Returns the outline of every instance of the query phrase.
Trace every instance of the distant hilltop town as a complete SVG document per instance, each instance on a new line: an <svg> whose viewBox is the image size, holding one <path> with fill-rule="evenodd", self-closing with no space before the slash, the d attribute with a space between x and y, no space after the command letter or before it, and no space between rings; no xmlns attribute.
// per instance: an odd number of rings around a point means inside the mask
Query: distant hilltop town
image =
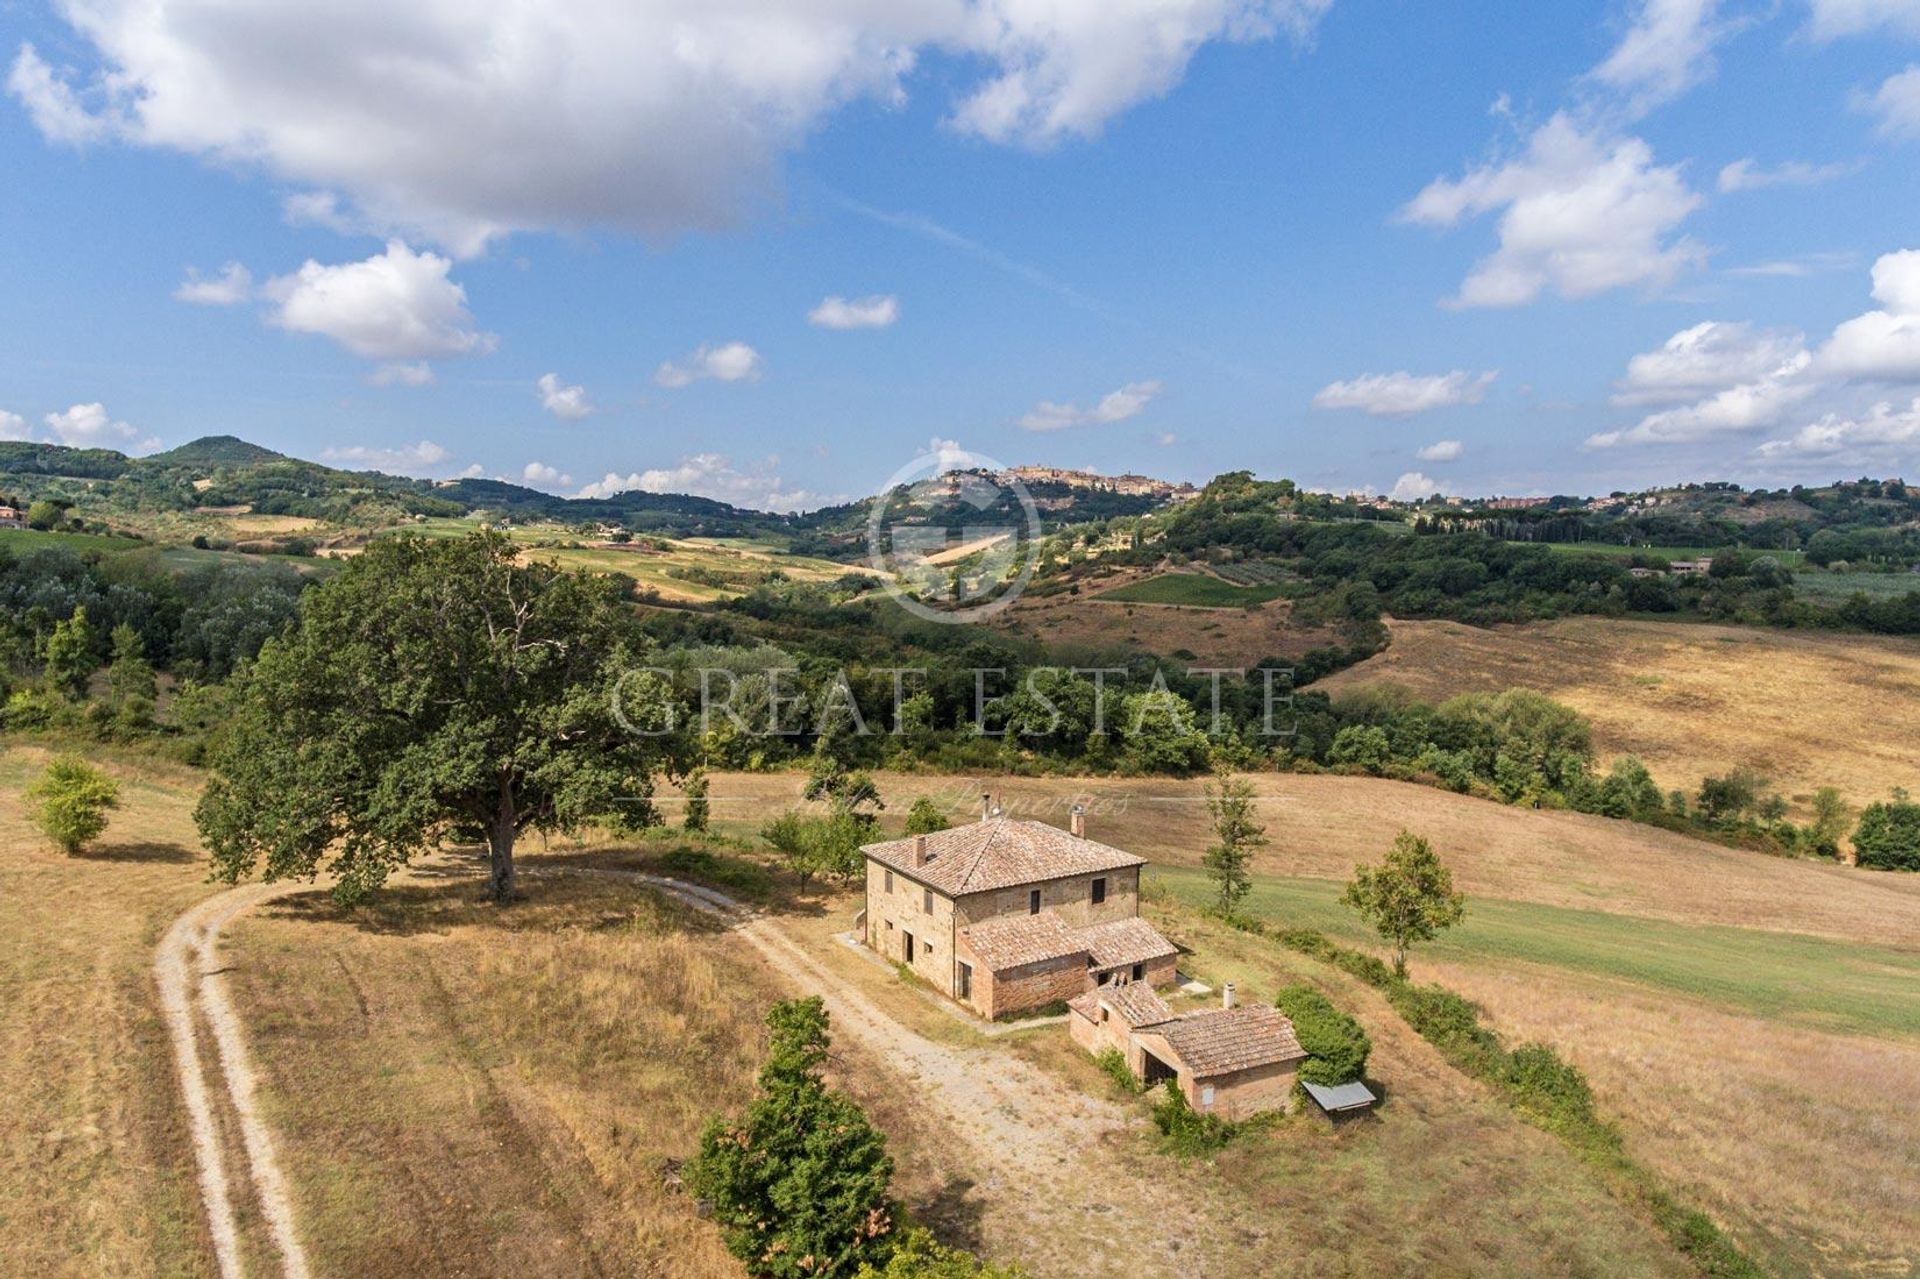
<svg viewBox="0 0 1920 1279"><path fill-rule="evenodd" d="M1004 472L1005 477L1017 480L1026 485L1051 484L1165 501L1187 500L1197 495L1199 490L1190 483L1177 483L1132 473L1115 476L1108 476L1088 471L1045 466L1018 466Z"/></svg>

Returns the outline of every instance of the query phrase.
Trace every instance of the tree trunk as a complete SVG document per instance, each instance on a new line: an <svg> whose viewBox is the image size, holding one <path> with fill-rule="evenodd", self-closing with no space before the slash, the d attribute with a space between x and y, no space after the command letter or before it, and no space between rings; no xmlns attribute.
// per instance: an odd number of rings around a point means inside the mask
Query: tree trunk
<svg viewBox="0 0 1920 1279"><path fill-rule="evenodd" d="M514 808L510 791L503 785L499 806L489 830L490 869L489 874L489 898L497 904L504 904L511 899L515 885L513 851L517 832Z"/></svg>

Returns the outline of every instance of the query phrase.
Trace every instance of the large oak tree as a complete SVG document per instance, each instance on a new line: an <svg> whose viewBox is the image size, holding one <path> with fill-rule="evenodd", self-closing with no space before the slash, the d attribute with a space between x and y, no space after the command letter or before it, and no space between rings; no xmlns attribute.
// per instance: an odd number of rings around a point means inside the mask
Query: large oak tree
<svg viewBox="0 0 1920 1279"><path fill-rule="evenodd" d="M664 760L666 738L635 730L634 708L665 692L651 676L635 674L633 619L616 580L520 560L514 546L497 534L450 540L405 536L376 542L302 600L298 625L266 645L239 683L234 712L212 755L214 775L194 815L221 877L233 882L259 869L267 880L331 870L338 899L351 902L382 884L391 871L450 832L482 832L490 848L490 896L504 902L514 893L514 847L527 830L570 831L592 821L650 822L651 772Z"/></svg>

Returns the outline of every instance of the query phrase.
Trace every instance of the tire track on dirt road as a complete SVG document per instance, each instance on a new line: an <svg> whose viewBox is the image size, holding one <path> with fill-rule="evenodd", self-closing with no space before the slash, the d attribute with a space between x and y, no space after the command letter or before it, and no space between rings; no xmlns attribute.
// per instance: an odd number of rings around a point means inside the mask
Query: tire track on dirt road
<svg viewBox="0 0 1920 1279"><path fill-rule="evenodd" d="M220 932L235 917L259 903L310 887L303 883L247 884L210 897L180 916L165 933L156 952L154 971L186 1108L202 1197L221 1279L244 1279L236 1198L257 1201L288 1279L308 1279L310 1271L297 1235L291 1197L279 1166L270 1131L258 1112L256 1080L240 1023L228 995L216 948ZM246 1194L237 1196L216 1113L223 1104L234 1116L246 1162ZM215 1078L209 1080L208 1058L217 1063ZM202 1023L212 1040L211 1051L203 1040Z"/></svg>

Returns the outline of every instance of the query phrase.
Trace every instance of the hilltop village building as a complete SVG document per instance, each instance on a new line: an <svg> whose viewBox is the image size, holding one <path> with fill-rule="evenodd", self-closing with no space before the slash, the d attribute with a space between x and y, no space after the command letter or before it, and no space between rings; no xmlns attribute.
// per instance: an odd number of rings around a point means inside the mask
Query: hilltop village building
<svg viewBox="0 0 1920 1279"><path fill-rule="evenodd" d="M1071 830L995 814L965 826L866 846L865 941L873 951L904 966L936 989L989 1019L1063 1002L1099 986L1124 983L1169 984L1174 980L1176 949L1138 915L1140 870L1145 860L1085 837L1083 813L1074 813Z"/></svg>

